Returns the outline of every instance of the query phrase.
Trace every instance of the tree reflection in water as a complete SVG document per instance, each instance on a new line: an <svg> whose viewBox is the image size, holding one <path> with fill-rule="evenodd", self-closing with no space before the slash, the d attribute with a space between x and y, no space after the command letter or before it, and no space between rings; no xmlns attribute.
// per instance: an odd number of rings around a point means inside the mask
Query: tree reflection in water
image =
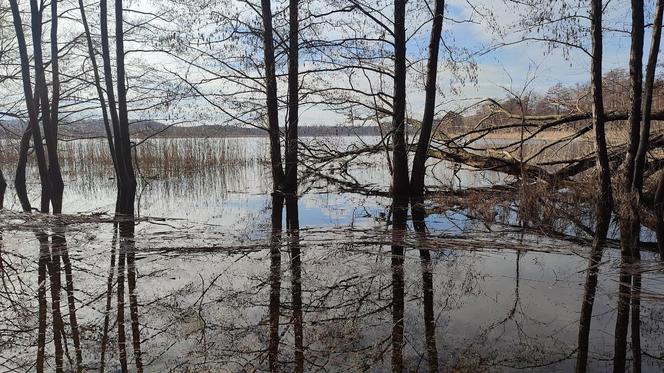
<svg viewBox="0 0 664 373"><path fill-rule="evenodd" d="M664 365L662 346L661 269L648 253L638 266L617 266L621 254L607 247L602 258L518 250L477 251L450 248L459 242L430 231L414 210L413 229L406 225L396 202L393 207L390 228L323 229L299 226L299 220L282 224L284 207L293 201L275 201L272 218L266 222L265 239L250 245L221 246L211 250L152 251L154 236L135 230L133 222L123 222L92 239L91 232L104 232L108 224L75 227L54 226L49 230L2 236L15 248L17 242L38 243L39 252L1 249L1 370L46 371L141 371L216 371L218 367L250 371L532 371L605 371L613 368L617 293L620 272L641 273L640 319L641 371L660 371ZM627 328L625 367L633 370L635 350ZM629 305L638 293L627 291Z"/></svg>

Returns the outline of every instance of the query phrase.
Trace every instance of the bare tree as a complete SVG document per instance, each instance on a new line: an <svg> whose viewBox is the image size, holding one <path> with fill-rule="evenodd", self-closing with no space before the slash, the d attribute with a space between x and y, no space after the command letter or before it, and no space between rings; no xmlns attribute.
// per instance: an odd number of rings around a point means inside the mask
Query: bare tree
<svg viewBox="0 0 664 373"><path fill-rule="evenodd" d="M425 89L425 107L417 146L414 157L410 185L410 191L413 195L412 200L413 203L423 203L425 172L426 174L426 164L430 143L435 111L437 75L438 69L438 59L445 4L444 0L436 0L433 13L433 18L428 50L429 54L427 65L427 73Z"/></svg>

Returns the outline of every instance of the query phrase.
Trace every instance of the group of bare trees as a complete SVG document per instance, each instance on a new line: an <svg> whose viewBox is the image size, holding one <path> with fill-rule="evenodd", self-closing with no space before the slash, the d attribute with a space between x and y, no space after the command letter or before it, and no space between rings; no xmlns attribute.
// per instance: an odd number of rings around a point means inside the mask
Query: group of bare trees
<svg viewBox="0 0 664 373"><path fill-rule="evenodd" d="M10 4L20 67L20 71L27 124L19 145L19 155L14 182L19 200L24 211L30 212L32 208L26 185L26 170L30 149L34 150L41 186L41 201L39 211L47 214L52 206L53 213L58 214L62 212L64 186L58 153L58 128L61 123L61 70L59 60L62 52L70 49L71 40L65 46L60 42L58 25L63 13L57 9L60 1L53 1L46 5L42 2L30 1L28 10L17 0L10 0ZM132 165L125 67L123 6L121 1L115 1L115 35L109 35L107 1L100 1L99 23L101 36L97 37L91 33L86 14L86 3L79 1L80 18L83 28L83 35L87 44L88 57L91 62L94 78L91 83L96 89L108 137L109 149L113 160L118 187L117 213L132 215L136 182ZM103 76L97 63L97 43L101 43L103 67ZM50 39L43 41L43 25L49 26ZM115 65L112 61L110 45L115 40ZM23 24L26 13L29 17L29 23ZM31 43L26 42L26 30L31 39ZM49 46L49 54L44 53L45 45ZM113 77L113 67L117 76ZM13 116L21 117L14 112ZM76 78L85 81L82 77Z"/></svg>

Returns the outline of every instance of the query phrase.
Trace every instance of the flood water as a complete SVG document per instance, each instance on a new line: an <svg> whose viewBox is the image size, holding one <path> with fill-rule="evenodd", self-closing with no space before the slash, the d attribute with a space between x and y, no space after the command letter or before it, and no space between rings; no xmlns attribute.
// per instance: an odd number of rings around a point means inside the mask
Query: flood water
<svg viewBox="0 0 664 373"><path fill-rule="evenodd" d="M664 372L664 267L655 255L644 250L640 265L629 269L642 275L639 339L633 339L633 327L623 343L616 336L621 254L613 245L605 250L601 261L592 317L582 322L581 309L589 295L586 279L590 246L469 217L463 210L453 209L426 216L427 232L416 232L409 222L402 231L394 229L397 213L390 198L344 191L304 168L299 200L299 231L274 229L280 219L274 216L266 138L241 139L159 139L142 144L138 150L141 181L137 201L138 224L116 237L110 220L115 205L115 183L103 142L92 140L64 144L64 166L66 214L94 214L96 221L53 222L41 229L34 219L15 212L21 209L11 187L7 190L0 254L0 371L32 372L43 361L46 371L55 371L58 364L68 371L82 370L176 372L323 371L327 372L438 371L466 372L491 371L574 371L579 345L579 326L589 327L588 371L603 372L613 368L616 344L625 343L627 370L639 359L644 372ZM461 188L502 184L506 177L495 173L480 173L434 162L427 184ZM343 171L370 190L388 190L389 174L382 154L364 158ZM345 147L356 141L348 138L325 139L329 146ZM35 169L31 171L31 194L36 204L39 187ZM58 253L48 255L48 233ZM13 173L3 164L5 175Z"/></svg>

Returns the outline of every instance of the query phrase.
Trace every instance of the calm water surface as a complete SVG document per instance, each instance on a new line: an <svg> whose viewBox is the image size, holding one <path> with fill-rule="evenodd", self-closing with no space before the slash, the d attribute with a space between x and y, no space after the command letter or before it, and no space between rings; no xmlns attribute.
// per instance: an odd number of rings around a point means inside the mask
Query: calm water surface
<svg viewBox="0 0 664 373"><path fill-rule="evenodd" d="M417 234L410 228L395 242L391 227L390 198L339 192L335 186L314 177L306 178L299 201L300 234L273 234L266 139L153 140L139 149L141 183L137 207L143 220L135 228L134 240L114 236L111 223L70 224L53 232L67 241L58 258L59 268L40 256L39 231L24 229L3 230L0 251L0 371L34 371L42 349L46 371L54 371L61 356L66 371L93 370L120 371L125 361L129 371L218 372L287 371L387 371L401 365L405 371L429 371L437 365L439 371L573 371L579 346L577 342L590 248L520 231L507 226L470 219L460 210L428 216L426 236ZM65 162L65 213L111 213L114 207L115 185L101 142L89 141L66 144L75 156ZM590 330L589 371L612 370L621 254L610 247L603 256ZM664 371L664 269L654 255L643 253L640 332L642 371ZM504 177L494 173L478 173L434 163L428 184L460 188L503 183ZM385 190L390 181L380 153L347 170L349 175L372 188ZM20 208L10 188L4 205L15 212ZM19 226L26 218L5 211L2 218ZM328 139L330 146L346 147L354 139ZM632 365L632 339L627 338L627 367ZM403 332L403 345L395 350L391 339ZM37 175L32 170L31 194L38 194ZM42 280L48 291L39 292Z"/></svg>

